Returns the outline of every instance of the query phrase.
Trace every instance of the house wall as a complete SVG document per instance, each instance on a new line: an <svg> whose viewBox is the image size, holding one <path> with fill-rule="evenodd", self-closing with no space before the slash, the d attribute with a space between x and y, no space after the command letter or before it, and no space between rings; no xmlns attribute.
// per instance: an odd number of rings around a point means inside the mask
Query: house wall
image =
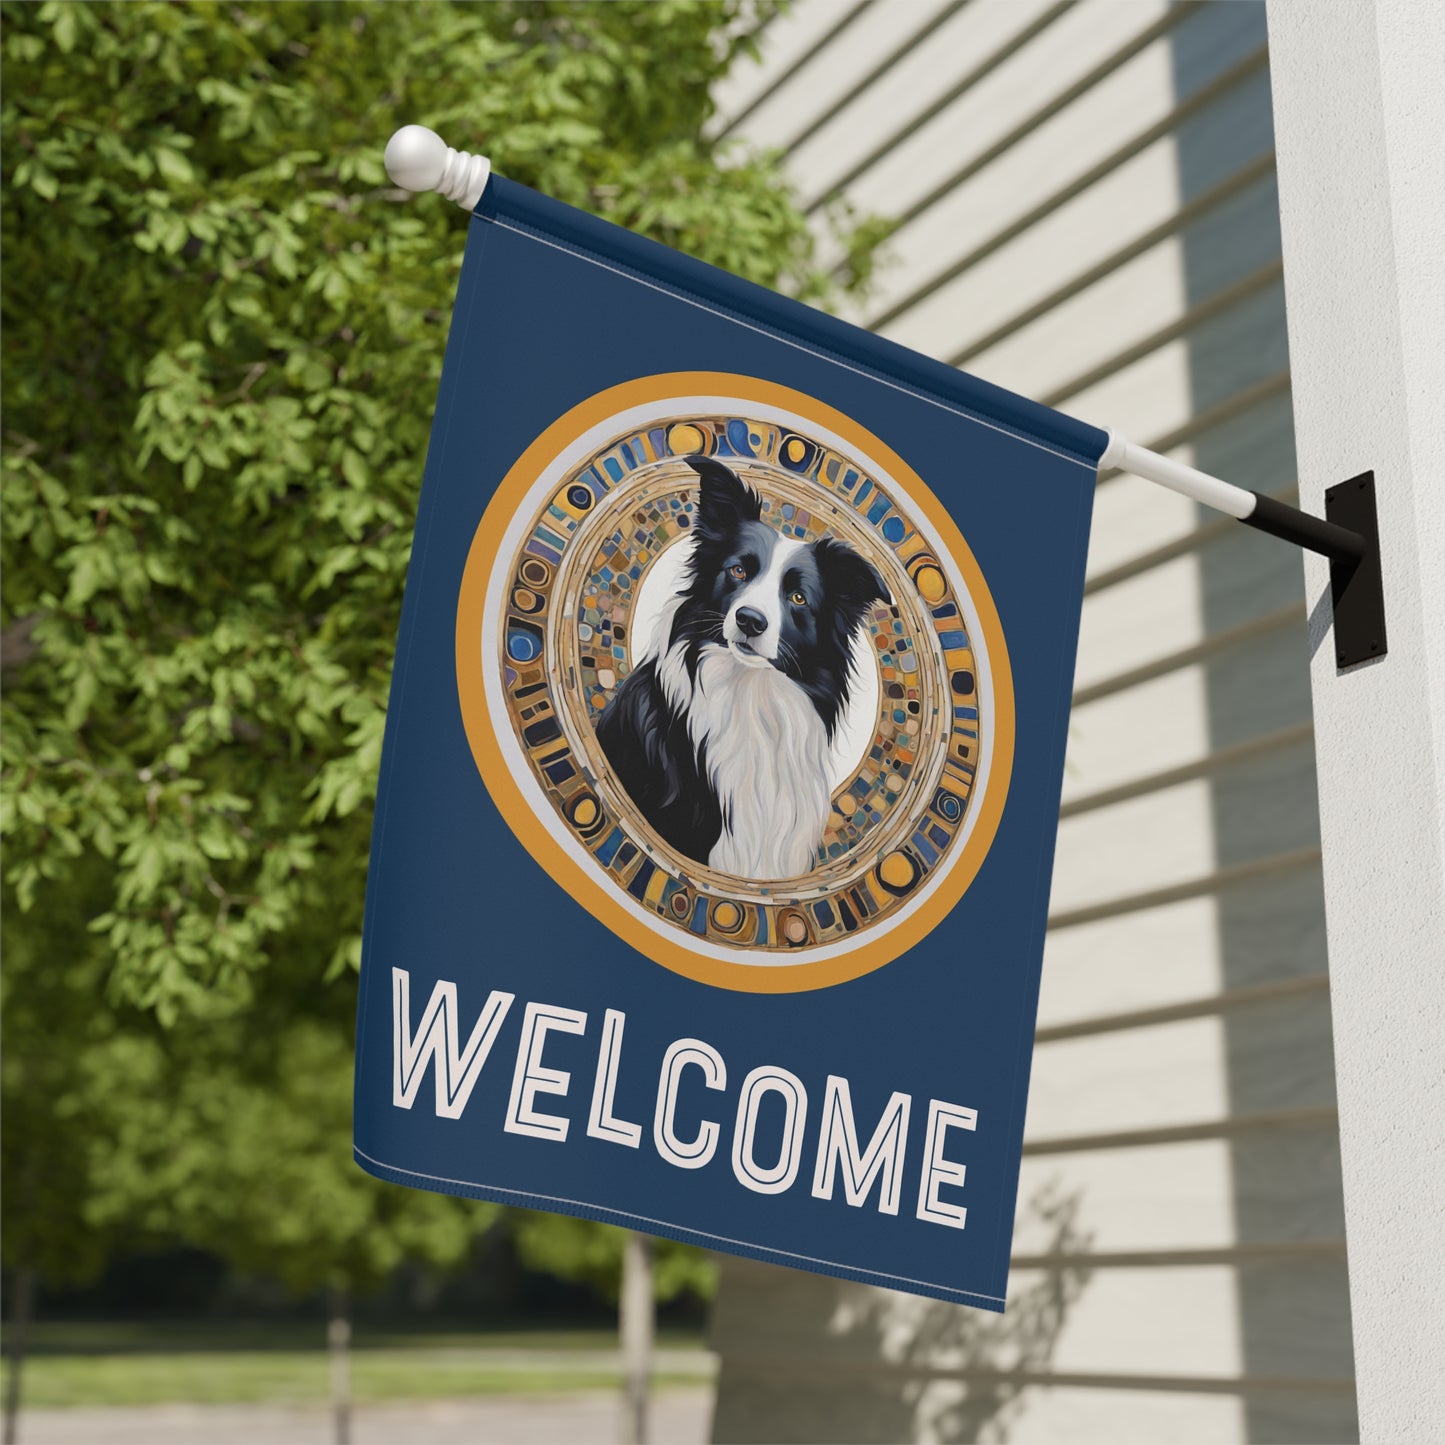
<svg viewBox="0 0 1445 1445"><path fill-rule="evenodd" d="M1303 499L1310 511L1324 511L1326 489L1371 470L1375 479L1384 615L1383 654L1343 669L1337 666L1328 570L1322 559L1306 558L1325 884L1361 1439L1398 1445L1438 1441L1445 1417L1445 987L1445 542L1445 495L1438 462L1445 447L1445 272L1445 172L1439 142L1445 131L1445 9L1401 0L1323 7L1310 0L1271 0L1269 14L1278 138L1281 208Z"/></svg>
<svg viewBox="0 0 1445 1445"><path fill-rule="evenodd" d="M713 1326L721 1367L715 1440L1330 1441L1357 1438L1300 554L1138 479L1105 475L1097 493L1007 1313L1002 1317L728 1258ZM820 208L831 195L901 221L877 293L851 316L891 337L1249 487L1293 500L1296 487L1264 5L1143 0L802 0L763 31L761 63L740 65L719 94L721 129L783 149L801 193Z"/></svg>

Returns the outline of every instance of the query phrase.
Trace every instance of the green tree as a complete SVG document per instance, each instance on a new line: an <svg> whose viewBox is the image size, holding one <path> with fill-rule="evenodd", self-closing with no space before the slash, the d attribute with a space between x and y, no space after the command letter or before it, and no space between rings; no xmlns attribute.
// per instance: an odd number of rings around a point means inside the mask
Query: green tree
<svg viewBox="0 0 1445 1445"><path fill-rule="evenodd" d="M102 1270L114 1240L114 1228L90 1216L92 1193L87 1145L98 1129L94 1098L79 1082L76 1066L78 1059L97 1060L108 1051L114 1020L93 1005L103 983L104 963L79 911L53 919L53 929L42 939L35 930L6 930L0 979L0 1011L4 1035L0 1055L0 1098L4 1122L0 1135L0 1175L3 1179L4 1209L0 1213L0 1258L9 1274L5 1347L8 1362L0 1441L13 1445L28 1329L38 1281L59 1285L86 1283Z"/></svg>
<svg viewBox="0 0 1445 1445"><path fill-rule="evenodd" d="M3 763L7 876L30 926L43 926L84 855L107 859L113 886L93 925L109 939L114 987L168 1021L219 996L244 1005L257 970L283 957L332 979L356 964L372 792L418 480L465 228L445 205L407 203L383 178L379 150L396 123L417 118L492 156L499 170L756 279L814 293L823 283L810 233L768 158L719 157L702 137L710 83L729 63L731 5L623 0L610 4L176 6L141 4L11 6L4 11L5 627L32 650L7 688Z"/></svg>
<svg viewBox="0 0 1445 1445"><path fill-rule="evenodd" d="M740 0L615 0L611 3L49 4L0 6L3 25L3 580L4 693L0 777L6 947L20 957L5 1015L6 1185L74 1136L78 1174L64 1191L93 1225L179 1230L305 1284L318 1264L362 1275L456 1225L447 1204L389 1213L345 1157L347 1066L374 781L420 472L465 231L452 206L406 198L385 181L380 150L397 124L428 123L510 176L758 281L819 300L865 285L877 228L836 213L826 220L836 279L772 156L719 148L705 137L710 87L746 45ZM79 1229L39 1191L32 1206L7 1197L7 1258L48 1270L44 1232ZM76 1121L50 1123L40 1102L48 1045L76 1057ZM587 1255L586 1238L553 1232L555 1256ZM348 1252L363 1219L378 1229L374 1254Z"/></svg>
<svg viewBox="0 0 1445 1445"><path fill-rule="evenodd" d="M6 1195L2 1249L22 1306L12 1310L6 1438L13 1438L28 1300L37 1277L51 1284L81 1283L96 1275L114 1246L133 1251L182 1239L224 1257L242 1274L271 1276L302 1297L327 1286L333 1302L332 1335L340 1346L346 1337L345 1303L351 1292L378 1283L406 1258L443 1270L461 1261L473 1240L500 1212L492 1205L390 1187L353 1166L349 1149L351 1049L348 1021L305 1013L305 999L279 986L282 970L269 971L239 1027L230 1010L191 1016L170 1030L132 1004L108 1005L103 986L110 950L78 914L37 952L25 930L7 950L3 975L6 1043L1 1069L6 1127L0 1140Z"/></svg>
<svg viewBox="0 0 1445 1445"><path fill-rule="evenodd" d="M601 1295L616 1301L620 1287L625 1231L621 1228L568 1216L520 1209L510 1211L509 1224L521 1261L534 1269L593 1286ZM654 1243L652 1272L656 1299L665 1302L687 1292L708 1298L715 1288L716 1270L711 1257L696 1248L660 1237Z"/></svg>

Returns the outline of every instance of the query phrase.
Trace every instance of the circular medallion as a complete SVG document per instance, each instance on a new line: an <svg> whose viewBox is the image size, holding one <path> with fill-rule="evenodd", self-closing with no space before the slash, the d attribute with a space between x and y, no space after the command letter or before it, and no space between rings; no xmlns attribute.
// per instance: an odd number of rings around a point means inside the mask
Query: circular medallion
<svg viewBox="0 0 1445 1445"><path fill-rule="evenodd" d="M951 518L900 458L848 418L802 394L740 376L686 373L634 381L590 399L552 425L510 470L477 530L458 601L457 670L464 721L481 775L510 825L538 861L600 920L655 961L706 983L753 991L795 991L844 981L890 961L945 917L976 873L998 823L1012 758L1012 692L1002 632L981 574Z"/></svg>

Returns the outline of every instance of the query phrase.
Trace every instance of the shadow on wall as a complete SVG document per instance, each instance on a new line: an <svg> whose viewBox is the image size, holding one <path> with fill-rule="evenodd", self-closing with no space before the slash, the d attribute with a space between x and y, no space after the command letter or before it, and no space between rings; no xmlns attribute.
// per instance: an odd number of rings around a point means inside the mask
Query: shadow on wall
<svg viewBox="0 0 1445 1445"><path fill-rule="evenodd" d="M1067 1316L1089 1276L1085 1257L1092 1240L1077 1224L1081 1196L1050 1182L1018 1211L1031 1237L1046 1240L1045 1267L1015 1271L1006 1315L999 1315L734 1258L725 1259L712 1336L723 1361L711 1438L737 1445L758 1441L789 1442L1000 1442L1007 1441L1024 1381L1048 1369ZM826 1357L815 1342L826 1339Z"/></svg>
<svg viewBox="0 0 1445 1445"><path fill-rule="evenodd" d="M1286 741L1209 777L1217 868L1244 870L1243 881L1216 894L1221 984L1226 993L1262 989L1256 1001L1222 1012L1228 1090L1235 1238L1252 1256L1234 1267L1246 1439L1261 1444L1358 1440L1337 1125L1327 1116L1335 1100L1313 743L1299 731L1311 718L1306 611L1299 551L1249 528L1233 528L1197 553L1203 622L1208 636L1256 626L1252 636L1215 654L1203 666L1212 752L1271 737ZM1296 477L1276 183L1272 169L1180 234L1187 306L1202 307L1231 287L1237 299L1190 329L1186 346L1193 415L1215 420L1191 437L1194 465L1244 486L1291 500ZM1182 125L1176 138L1181 202L1187 203L1273 150L1269 73L1261 69L1240 84L1226 102L1206 109ZM1176 95L1186 95L1267 42L1264 5L1211 4L1174 29L1171 40Z"/></svg>

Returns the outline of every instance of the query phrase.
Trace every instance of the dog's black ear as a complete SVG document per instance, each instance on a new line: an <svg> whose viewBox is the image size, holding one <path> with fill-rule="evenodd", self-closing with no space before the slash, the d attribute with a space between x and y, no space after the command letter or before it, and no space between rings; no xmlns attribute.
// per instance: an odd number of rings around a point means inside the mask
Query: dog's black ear
<svg viewBox="0 0 1445 1445"><path fill-rule="evenodd" d="M892 603L891 594L876 568L849 545L831 537L825 537L814 544L814 554L820 573L829 592L851 610L861 616L871 602L877 600Z"/></svg>
<svg viewBox="0 0 1445 1445"><path fill-rule="evenodd" d="M685 461L699 474L698 528L704 534L718 538L725 536L741 522L758 520L761 512L761 498L728 467L715 459L699 454L686 456Z"/></svg>

